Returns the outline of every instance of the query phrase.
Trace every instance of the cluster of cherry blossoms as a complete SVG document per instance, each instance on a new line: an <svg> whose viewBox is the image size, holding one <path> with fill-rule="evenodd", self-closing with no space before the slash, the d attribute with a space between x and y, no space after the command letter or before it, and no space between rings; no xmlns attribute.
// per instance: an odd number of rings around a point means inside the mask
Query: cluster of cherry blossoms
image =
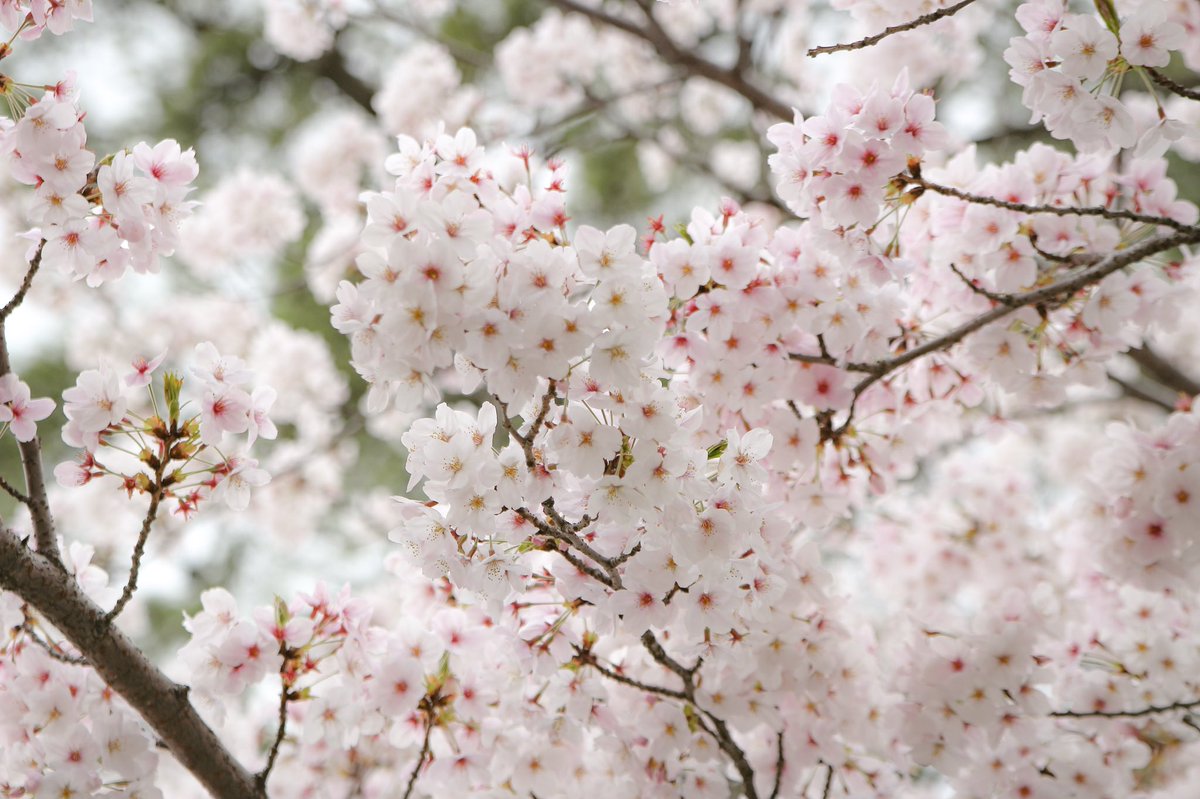
<svg viewBox="0 0 1200 799"><path fill-rule="evenodd" d="M171 255L178 242L178 226L196 203L185 199L199 170L192 150L183 151L173 139L152 146L140 142L131 152L120 151L97 165L94 154L86 148L86 133L71 80L49 88L43 97L27 107L15 124L9 123L0 132L0 151L9 157L11 173L19 181L36 187L32 220L37 227L29 236L44 240L40 251L41 263L94 286L120 278L131 268L138 273L157 272L159 255Z"/></svg>
<svg viewBox="0 0 1200 799"><path fill-rule="evenodd" d="M540 378L563 379L590 348L588 373L608 384L632 388L638 384L639 365L657 339L666 313L666 298L645 261L634 253L634 232L579 244L579 252L560 246L566 220L562 179L551 166L550 189L535 196L526 185L507 193L483 167L484 152L469 129L452 137L445 134L423 145L409 139L387 165L397 176L395 191L365 196L369 216L357 267L366 279L357 284L342 282L333 312L335 327L352 338L354 366L371 384L370 407L381 411L394 396L401 407L412 408L436 394L432 380L435 371L457 364L471 383L484 378L488 392L509 403L534 394Z"/></svg>
<svg viewBox="0 0 1200 799"><path fill-rule="evenodd" d="M1024 88L1022 103L1033 111L1032 122L1042 122L1053 137L1069 140L1082 151L1109 151L1135 147L1138 155L1159 155L1186 132L1182 122L1169 118L1159 104L1156 118L1147 125L1138 125L1126 102L1118 96L1127 72L1167 66L1171 52L1185 44L1185 28L1172 18L1172 4L1164 0L1144 2L1125 19L1118 19L1112 3L1097 3L1101 15L1068 13L1066 0L1037 0L1020 5L1015 16L1027 34L1013 38L1004 54L1013 80Z"/></svg>
<svg viewBox="0 0 1200 799"><path fill-rule="evenodd" d="M264 36L276 49L294 59L303 61L317 58L332 46L335 33L347 23L346 3L341 0L268 0L265 4L265 19Z"/></svg>
<svg viewBox="0 0 1200 799"><path fill-rule="evenodd" d="M71 647L55 640L59 635L14 594L0 590L0 738L0 797L77 797L98 795L106 786L121 785L128 796L156 799L164 795L155 785L158 762L153 736L138 716ZM76 543L69 548L66 568L89 593L101 593L108 582L107 575L91 563L93 549Z"/></svg>
<svg viewBox="0 0 1200 799"><path fill-rule="evenodd" d="M80 373L75 386L63 392L64 412L69 420L63 429L63 441L83 451L76 460L62 463L54 471L61 486L81 486L99 477L114 476L131 497L134 491L150 494L155 505L165 497L176 499L176 512L186 516L195 511L204 499L222 499L234 510L247 507L251 488L265 485L270 477L246 451L259 438L274 439L278 431L268 415L277 393L270 386L247 387L254 375L237 356L221 356L212 343L197 344L192 372L201 385L200 412L189 415L182 412L188 402L181 401L184 378L170 372L163 374L161 395L155 396L152 373L163 363L166 352L152 359L137 358L123 378L107 367ZM146 388L150 407L128 395L127 391Z"/></svg>
<svg viewBox="0 0 1200 799"><path fill-rule="evenodd" d="M81 454L54 470L63 489L101 480L150 500L125 591L94 634L101 637L136 589L139 560L161 501L186 518L211 498L243 511L268 477L258 458L295 485L282 499L256 494L294 551L264 549L257 557L335 569L330 534L295 545L297 530L322 531L333 516L354 541L337 555L377 561L387 531L386 579L361 591L317 589L242 612L232 590L208 587L183 625L191 637L170 665L258 796L444 796L768 797L1170 799L1198 784L1200 617L1194 594L1200 422L1186 397L1161 424L1115 423L1098 449L1095 426L1136 405L1110 405L1125 353L1192 324L1180 310L1195 295L1199 214L1168 175L1164 152L1181 132L1165 113L1144 127L1119 94L1122 77L1152 75L1182 43L1176 6L1151 0L1074 16L1063 1L1024 3L1008 58L1037 119L1081 154L1035 144L1006 162L978 166L974 149L942 158L952 138L905 72L889 88L836 85L827 111L770 127L779 215L726 198L683 219L600 229L570 220L565 160L536 161L531 147L488 151L470 128L399 140L381 190L354 196L376 167L379 129L357 116L336 117L295 151L313 164L298 185L328 219L320 241L332 318L366 384L366 431L402 445L408 481L339 501L357 420L335 420L351 395L320 337L204 300L184 300L120 327L111 308L70 344L77 363L95 363L98 344L164 354L83 372L64 394L64 441ZM170 729L149 731L26 600L0 589L0 797L192 794L172 773ZM70 86L54 88L2 132L18 178L35 188L42 262L95 286L174 248L196 160L172 141L93 161ZM695 45L675 66L707 58L714 35L751 36L736 3L702 0L632 6L599 32L594 14L619 4L584 4L587 14L555 11L510 34L495 54L501 80L539 111L591 100L595 83L635 94L671 70L630 66L654 41ZM223 181L178 240L199 271L219 279L239 256L272 261L304 232L301 200L287 182L244 170ZM454 94L444 114L465 118L477 97L445 50L429 44L396 62L374 104L387 130L430 128L429 97ZM361 8L348 0L266 0L267 40L296 59L318 58ZM693 75L682 88L682 122L700 136L719 136L754 100ZM25 444L55 406L11 374L0 377L0 420ZM88 546L70 546L62 569L94 598L112 593ZM838 0L861 20L906 20L924 4ZM218 318L229 322L194 352L186 378L160 368ZM48 553L46 521L28 501L35 545L19 556ZM412 70L435 70L425 98L400 91ZM613 103L635 120L657 114L645 96ZM425 0L411 10L422 21L446 12L450 3ZM761 0L750 13L786 16L787 3ZM26 520L0 526L4 546ZM45 9L28 24L63 25ZM733 85L756 74L720 72Z"/></svg>
<svg viewBox="0 0 1200 799"><path fill-rule="evenodd" d="M1163 426L1151 431L1141 431L1128 425L1113 423L1106 432L1107 445L1096 457L1089 503L1092 509L1091 523L1100 527L1098 544L1103 571L1126 582L1153 590L1182 589L1191 584L1200 563L1200 542L1197 538L1197 523L1200 519L1200 468L1196 461L1200 436L1200 420L1194 411L1174 413Z"/></svg>
<svg viewBox="0 0 1200 799"><path fill-rule="evenodd" d="M934 120L934 99L929 95L911 91L906 74L902 74L889 92L876 86L864 94L847 85L835 86L833 103L827 113L804 120L798 114L793 123L780 123L771 129L768 136L780 151L769 159L773 171L780 179L779 194L798 216L818 218L828 228L873 228L878 221L885 194L895 176L905 170L910 159L919 159L928 151L942 149L948 141L942 125Z"/></svg>
<svg viewBox="0 0 1200 799"><path fill-rule="evenodd" d="M0 5L0 26L14 34L18 34L27 39L37 38L44 30L59 36L73 29L76 20L87 22L92 21L92 0L8 0Z"/></svg>

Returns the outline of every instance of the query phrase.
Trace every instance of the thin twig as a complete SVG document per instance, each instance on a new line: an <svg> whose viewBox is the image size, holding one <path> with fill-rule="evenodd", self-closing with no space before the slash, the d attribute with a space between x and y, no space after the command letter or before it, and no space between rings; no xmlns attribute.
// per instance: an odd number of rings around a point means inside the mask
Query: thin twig
<svg viewBox="0 0 1200 799"><path fill-rule="evenodd" d="M696 717L704 730L716 740L720 749L729 757L742 779L744 793L747 799L759 799L754 782L754 771L741 748L737 744L724 721L705 709L701 708L696 700L696 675L704 660L700 659L690 668L684 666L668 654L651 631L647 630L640 636L643 646L655 661L679 676L683 684L683 693L689 703L696 708L699 713ZM711 726L703 722L706 717Z"/></svg>
<svg viewBox="0 0 1200 799"><path fill-rule="evenodd" d="M1200 395L1200 383L1188 375L1184 373L1175 365L1148 346L1130 349L1126 354L1138 365L1142 372L1164 386L1190 397Z"/></svg>
<svg viewBox="0 0 1200 799"><path fill-rule="evenodd" d="M615 681L640 690L659 695L681 700L687 699L686 694L677 690L648 684L626 676L614 670L607 668L599 662L591 652L575 646L578 658L582 664L592 667L603 675Z"/></svg>
<svg viewBox="0 0 1200 799"><path fill-rule="evenodd" d="M65 574L66 570L59 551L53 517L50 510L42 463L40 439L36 436L30 440L18 443L26 486L24 503L29 511L38 552L46 557L52 565ZM21 303L27 294L41 259L45 242L44 238L39 244L21 288L5 307L7 311L4 316L0 316L0 377L12 372L10 355L7 345L7 315Z"/></svg>
<svg viewBox="0 0 1200 799"><path fill-rule="evenodd" d="M582 571L612 588L621 589L622 581L611 558L604 556L584 541L568 526L561 524L551 524L540 518L524 507L513 509L523 519L532 524L544 535L578 550L594 562L596 568L584 563L567 550L555 549L565 558Z"/></svg>
<svg viewBox="0 0 1200 799"><path fill-rule="evenodd" d="M1160 713L1200 708L1200 699L1186 702L1177 702L1161 706L1150 706L1136 710L1120 711L1055 711L1048 715L1055 717L1086 718L1090 717L1107 718L1129 718L1140 717Z"/></svg>
<svg viewBox="0 0 1200 799"><path fill-rule="evenodd" d="M1109 373L1107 378L1121 389L1124 396L1144 402L1155 406L1170 413L1176 410L1172 404L1129 382Z"/></svg>
<svg viewBox="0 0 1200 799"><path fill-rule="evenodd" d="M596 22L624 32L649 43L662 59L679 67L689 74L705 78L725 86L744 97L755 108L782 119L790 119L794 116L792 107L746 79L737 69L728 69L704 58L688 48L682 46L669 36L653 16L653 3L638 3L646 21L644 27L626 19L574 0L545 0L562 10L580 14Z"/></svg>
<svg viewBox="0 0 1200 799"><path fill-rule="evenodd" d="M34 278L40 266L45 239L39 244L33 258L30 262L25 275L19 288L12 298L0 310L0 322L6 320L17 307L21 304L31 287Z"/></svg>
<svg viewBox="0 0 1200 799"><path fill-rule="evenodd" d="M1013 301L1012 295L997 293L991 291L980 286L973 280L960 271L956 264L950 263L950 268L971 291L982 296L995 303L1003 305L1010 305Z"/></svg>
<svg viewBox="0 0 1200 799"><path fill-rule="evenodd" d="M281 673L281 690L278 711L277 730L264 767L255 777L256 782L265 795L266 783L273 768L286 735L287 715L288 704L293 697L289 690L286 682ZM286 655L283 663L287 663Z"/></svg>
<svg viewBox="0 0 1200 799"><path fill-rule="evenodd" d="M0 489L2 489L20 503L27 505L29 504L29 498L9 483L9 482L0 475Z"/></svg>
<svg viewBox="0 0 1200 799"><path fill-rule="evenodd" d="M696 664L689 668L684 666L668 654L651 631L647 630L641 635L641 641L653 659L676 674L685 683L685 692L693 684L695 675L702 664L702 660L698 660Z"/></svg>
<svg viewBox="0 0 1200 799"><path fill-rule="evenodd" d="M822 794L822 799L830 799L834 770L833 766L831 764L825 763L828 770Z"/></svg>
<svg viewBox="0 0 1200 799"><path fill-rule="evenodd" d="M778 799L782 783L782 777L785 765L784 744L784 731L780 730L777 735L777 745L776 768L773 789L769 799Z"/></svg>
<svg viewBox="0 0 1200 799"><path fill-rule="evenodd" d="M432 711L427 711L425 730L423 744L417 761L410 775L406 789L403 795L403 799L410 799L412 793L421 769L429 753L431 732L434 724Z"/></svg>
<svg viewBox="0 0 1200 799"><path fill-rule="evenodd" d="M1044 303L1071 295L1114 272L1148 257L1181 245L1200 242L1200 228L1150 238L1124 250L1113 253L1094 265L1062 280L1035 290L1012 296L1012 304L998 306L941 335L890 359L876 362L871 373L853 388L854 400L875 383L901 367L928 354L946 349L978 330L1013 313L1020 308ZM852 421L854 406L852 401L850 413L835 433L835 437L845 432Z"/></svg>
<svg viewBox="0 0 1200 799"><path fill-rule="evenodd" d="M888 27L879 33L853 42L815 47L807 51L807 57L815 57L819 55L842 51L851 51L869 47L890 36L920 27L950 16L976 1L974 0L962 0L957 3L926 14L904 23Z"/></svg>
<svg viewBox="0 0 1200 799"><path fill-rule="evenodd" d="M513 424L508 411L508 405L501 400L496 395L492 395L492 399L498 408L501 424L512 439L520 445L524 453L527 467L532 471L536 466L536 460L533 448L533 443L545 421L552 403L552 399L556 396L556 384L555 380L550 380L546 393L542 397L539 411L526 433L522 434Z"/></svg>
<svg viewBox="0 0 1200 799"><path fill-rule="evenodd" d="M143 520L137 541L132 554L130 572L121 595L113 607L105 616L106 623L111 623L121 612L131 599L136 590L140 569L140 565L152 526L156 518L160 503L165 491L162 485L162 473L166 462L167 451L160 456L160 464L157 470L149 506Z"/></svg>
<svg viewBox="0 0 1200 799"><path fill-rule="evenodd" d="M1042 205L1007 201L992 197L975 194L951 187L935 183L910 175L905 175L900 178L908 183L942 195L956 198L975 204L986 205L1029 214L1049 214L1059 216L1095 216L1113 220L1122 220L1167 227L1181 232L1199 230L1196 226L1182 223L1170 218L1099 206L1082 206L1082 207Z"/></svg>
<svg viewBox="0 0 1200 799"><path fill-rule="evenodd" d="M19 628L26 633L30 640L45 651L55 660L72 665L87 665L88 661L85 657L71 655L62 651L61 646L41 637L27 614Z"/></svg>
<svg viewBox="0 0 1200 799"><path fill-rule="evenodd" d="M1182 85L1168 77L1157 69L1150 67L1144 67L1145 70L1156 84L1179 96L1193 100L1200 100L1200 92Z"/></svg>
<svg viewBox="0 0 1200 799"><path fill-rule="evenodd" d="M587 563L577 556L568 548L561 548L557 546L548 547L556 552L566 560L579 571L610 587L614 587L610 578L602 571L598 568Z"/></svg>

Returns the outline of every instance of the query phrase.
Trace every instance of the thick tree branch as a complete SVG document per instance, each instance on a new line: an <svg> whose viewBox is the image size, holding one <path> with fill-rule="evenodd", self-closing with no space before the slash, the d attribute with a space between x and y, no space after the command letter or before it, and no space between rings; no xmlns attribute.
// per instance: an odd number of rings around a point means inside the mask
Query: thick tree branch
<svg viewBox="0 0 1200 799"><path fill-rule="evenodd" d="M869 47L890 36L920 27L950 16L976 1L974 0L960 0L960 2L931 12L904 23L888 27L879 33L853 42L815 47L808 50L806 56L811 57L841 51L850 51Z"/></svg>
<svg viewBox="0 0 1200 799"><path fill-rule="evenodd" d="M100 677L140 714L180 763L192 773L212 795L224 799L263 799L264 795L255 784L253 776L239 764L188 701L186 687L173 682L157 669L137 646L115 626L106 623L105 612L89 598L61 566L43 554L29 549L13 531L0 527L0 587L17 594L57 628L90 662Z"/></svg>
<svg viewBox="0 0 1200 799"><path fill-rule="evenodd" d="M643 4L638 3L647 21L644 26L573 0L546 0L550 4L562 10L582 15L598 23L624 32L649 43L663 60L679 67L691 75L702 77L725 86L744 97L755 108L782 119L790 119L793 115L792 107L746 79L737 68L725 68L677 44L663 29L654 17L652 9Z"/></svg>

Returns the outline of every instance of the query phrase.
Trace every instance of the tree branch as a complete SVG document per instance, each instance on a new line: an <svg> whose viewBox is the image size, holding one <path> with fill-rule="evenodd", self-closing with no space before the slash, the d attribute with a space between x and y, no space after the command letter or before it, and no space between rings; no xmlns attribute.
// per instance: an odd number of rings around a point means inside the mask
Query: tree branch
<svg viewBox="0 0 1200 799"><path fill-rule="evenodd" d="M293 697L289 691L286 677L281 672L281 690L278 710L277 731L268 754L267 762L264 767L255 777L256 786L265 794L267 781L277 759L282 744L286 736L287 714L288 703ZM285 655L284 664L287 660Z"/></svg>
<svg viewBox="0 0 1200 799"><path fill-rule="evenodd" d="M1143 67L1155 83L1173 93L1182 97L1193 100L1200 100L1200 92L1182 85L1168 77L1157 69L1150 67Z"/></svg>
<svg viewBox="0 0 1200 799"><path fill-rule="evenodd" d="M853 42L811 48L805 54L809 57L815 57L819 55L842 51L850 51L869 47L890 36L920 27L950 16L976 1L974 0L961 0L956 4L942 8L916 18L908 22L888 27L879 33Z"/></svg>
<svg viewBox="0 0 1200 799"><path fill-rule="evenodd" d="M1169 227L1177 231L1194 231L1199 228L1165 217L1142 214L1126 210L1112 209L1100 206L1070 207L1043 205L1037 205L1006 201L991 197L973 194L959 189L938 184L910 175L904 175L900 178L909 184L918 186L923 189L976 204L992 206L1024 213L1035 214L1041 213L1059 216L1096 216L1114 220L1132 221L1146 224Z"/></svg>
<svg viewBox="0 0 1200 799"><path fill-rule="evenodd" d="M119 615L130 600L136 590L140 569L140 565L151 529L156 517L164 491L162 484L162 474L166 459L165 452L160 458L160 464L157 471L148 509L142 523L132 555L130 572L121 595L113 607L105 616L106 623L110 623Z"/></svg>
<svg viewBox="0 0 1200 799"><path fill-rule="evenodd" d="M1136 385L1109 373L1108 376L1109 380L1120 388L1124 396L1133 399L1155 406L1169 413L1175 411L1175 407L1171 403L1160 398Z"/></svg>
<svg viewBox="0 0 1200 799"><path fill-rule="evenodd" d="M25 618L20 627L33 643L45 651L54 659L64 663L83 666L89 664L85 658L65 653L60 646L39 635L26 609Z"/></svg>
<svg viewBox="0 0 1200 799"><path fill-rule="evenodd" d="M50 509L42 465L40 439L36 436L28 442L18 442L26 484L25 503L29 510L38 551L65 574L65 569L62 565L53 519ZM40 264L45 243L44 238L39 244L18 292L0 312L0 377L12 372L10 356L7 344L7 316L21 303L28 292Z"/></svg>
<svg viewBox="0 0 1200 799"><path fill-rule="evenodd" d="M556 382L551 380L546 392L542 398L538 414L531 424L528 432L524 434L520 433L509 416L508 405L493 394L491 398L498 409L502 427L508 432L509 436L520 445L524 453L527 467L532 471L536 466L536 460L533 449L533 443L546 419L553 399L556 395Z"/></svg>
<svg viewBox="0 0 1200 799"><path fill-rule="evenodd" d="M784 732L781 730L777 735L777 745L776 770L772 792L769 799L778 799L782 782L782 777L785 765L784 744Z"/></svg>
<svg viewBox="0 0 1200 799"><path fill-rule="evenodd" d="M581 664L592 667L606 677L623 684L650 693L676 699L683 700L687 699L686 694L678 690L651 685L626 676L614 670L607 668L599 662L591 652L576 645L577 658Z"/></svg>
<svg viewBox="0 0 1200 799"><path fill-rule="evenodd" d="M1090 718L1132 718L1181 710L1192 710L1200 707L1200 699L1186 702L1177 702L1160 706L1150 706L1136 710L1122 711L1056 711L1048 714L1053 717Z"/></svg>
<svg viewBox="0 0 1200 799"><path fill-rule="evenodd" d="M792 107L749 81L735 68L727 69L679 45L666 33L653 16L652 7L639 3L639 7L647 21L646 27L640 26L628 20L573 0L545 0L550 4L564 11L580 14L598 23L624 32L649 43L666 62L676 65L692 75L702 77L725 86L744 97L755 108L782 119L789 119L793 117Z"/></svg>
<svg viewBox="0 0 1200 799"><path fill-rule="evenodd" d="M417 761L409 777L406 789L403 795L403 799L410 799L412 793L414 789L421 769L429 753L431 732L434 725L433 711L429 710L426 720L423 744Z"/></svg>
<svg viewBox="0 0 1200 799"><path fill-rule="evenodd" d="M19 288L12 298L0 310L0 323L3 323L22 302L30 289L34 278L39 269L45 240L43 240L38 246L34 256L29 265Z"/></svg>
<svg viewBox="0 0 1200 799"><path fill-rule="evenodd" d="M2 489L18 502L25 505L29 505L29 498L12 485L4 478L0 475L0 489Z"/></svg>
<svg viewBox="0 0 1200 799"><path fill-rule="evenodd" d="M1012 303L1013 299L1011 295L996 293L977 285L975 281L968 277L952 262L950 268L971 291L984 297L994 303L1002 305L1008 305Z"/></svg>
<svg viewBox="0 0 1200 799"><path fill-rule="evenodd" d="M1200 383L1183 372L1177 367L1148 346L1130 349L1126 354L1138 365L1142 372L1164 386L1180 393L1193 397L1200 395Z"/></svg>
<svg viewBox="0 0 1200 799"><path fill-rule="evenodd" d="M683 693L686 700L702 715L697 717L705 731L716 740L720 749L729 757L742 780L744 794L749 799L759 799L754 782L754 772L743 751L734 740L725 722L710 712L701 708L696 700L695 676L703 662L700 658L690 669L684 666L668 654L651 631L647 630L641 636L642 644L654 660L680 677L683 684ZM712 728L703 723L703 718L707 718Z"/></svg>
<svg viewBox="0 0 1200 799"><path fill-rule="evenodd" d="M1154 237L1106 257L1094 265L1060 281L1035 290L1011 296L1012 303L998 306L939 336L893 358L870 364L871 373L853 388L855 400L869 387L901 367L925 355L948 348L978 330L1013 313L1020 308L1047 302L1072 294L1118 270L1151 256L1181 245L1200 242L1200 227L1188 230ZM837 434L843 433L850 424L853 414L852 404L850 417L838 428Z"/></svg>
<svg viewBox="0 0 1200 799"><path fill-rule="evenodd" d="M17 594L57 628L91 663L100 677L137 711L179 761L212 795L226 799L265 799L251 775L236 760L190 704L185 686L176 684L154 666L137 646L116 627L106 623L104 612L57 563L44 554L30 550L12 530L0 527L0 587Z"/></svg>
<svg viewBox="0 0 1200 799"><path fill-rule="evenodd" d="M583 562L567 550L555 549L577 568L606 585L618 590L622 588L622 581L616 569L616 559L606 557L597 551L575 533L570 526L553 519L554 525L539 518L525 507L513 509L521 518L535 526L541 534L574 548L593 561L596 567Z"/></svg>

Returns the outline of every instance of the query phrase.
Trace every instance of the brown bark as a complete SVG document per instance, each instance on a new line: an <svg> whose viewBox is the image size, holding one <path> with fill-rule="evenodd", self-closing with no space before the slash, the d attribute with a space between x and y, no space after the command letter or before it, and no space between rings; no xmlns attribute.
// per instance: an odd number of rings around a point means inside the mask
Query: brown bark
<svg viewBox="0 0 1200 799"><path fill-rule="evenodd" d="M54 561L28 548L11 529L0 528L0 587L15 593L38 611L80 650L102 679L128 702L145 720L178 761L193 774L212 795L221 799L262 799L266 794L258 788L252 775L240 765L190 703L186 686L179 685L163 674L125 634L105 621L105 611L88 597L73 578Z"/></svg>

